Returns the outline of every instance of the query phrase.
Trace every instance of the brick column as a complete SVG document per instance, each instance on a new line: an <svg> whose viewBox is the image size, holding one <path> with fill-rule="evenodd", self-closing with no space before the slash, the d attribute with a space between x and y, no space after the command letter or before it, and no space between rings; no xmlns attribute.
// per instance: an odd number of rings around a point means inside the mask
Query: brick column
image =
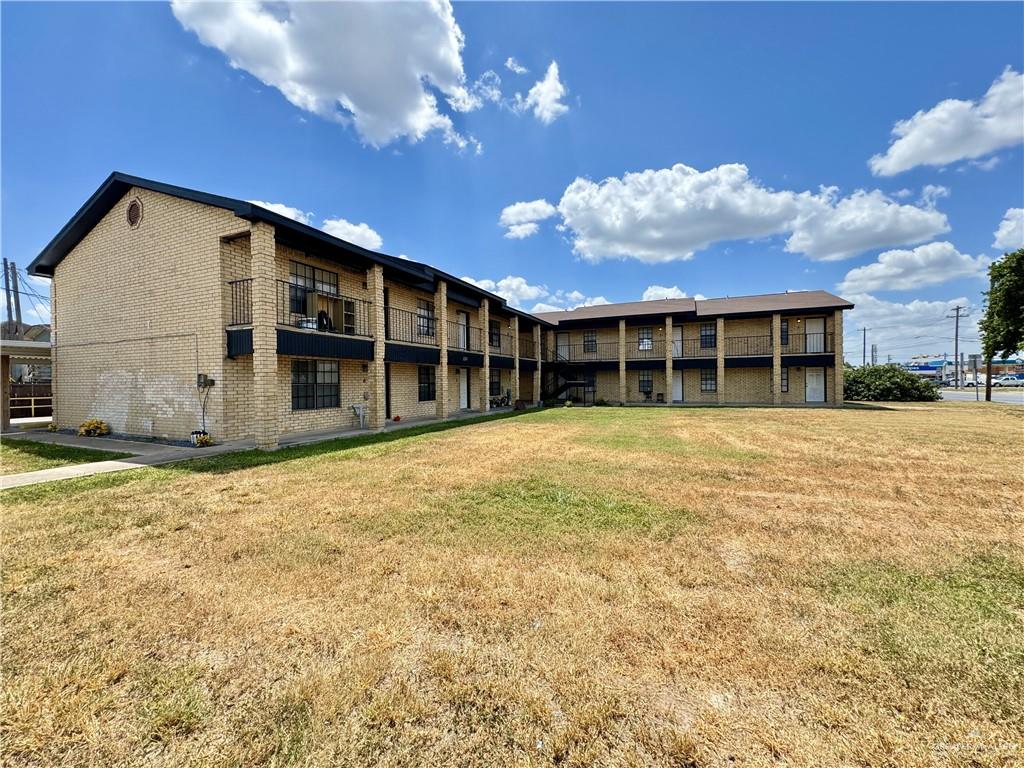
<svg viewBox="0 0 1024 768"><path fill-rule="evenodd" d="M625 403L627 394L626 375L626 326L625 319L619 319L619 343L618 352L619 374L619 399L621 403Z"/></svg>
<svg viewBox="0 0 1024 768"><path fill-rule="evenodd" d="M375 265L367 271L367 285L370 295L370 317L371 329L374 339L374 356L368 367L368 414L367 425L373 429L383 429L386 419L385 358L385 317L383 268L379 265Z"/></svg>
<svg viewBox="0 0 1024 768"><path fill-rule="evenodd" d="M781 315L778 313L773 313L771 321L772 375L772 403L778 406L781 402Z"/></svg>
<svg viewBox="0 0 1024 768"><path fill-rule="evenodd" d="M666 316L665 321L665 398L667 403L673 402L673 321L671 316Z"/></svg>
<svg viewBox="0 0 1024 768"><path fill-rule="evenodd" d="M836 405L842 405L844 401L844 380L845 372L844 368L843 333L843 310L834 310L834 325L833 329L834 347L834 385L832 391L832 402Z"/></svg>
<svg viewBox="0 0 1024 768"><path fill-rule="evenodd" d="M278 419L277 376L278 363L276 346L277 290L275 258L276 254L275 233L274 227L264 222L254 222L250 226L251 272L252 279L251 298L251 312L253 339L253 401L254 433L257 449L270 450L277 448L279 431Z"/></svg>
<svg viewBox="0 0 1024 768"><path fill-rule="evenodd" d="M436 414L438 419L444 419L448 417L449 397L448 340L447 283L439 279L435 292L435 311L436 337L439 347L439 363L436 376Z"/></svg>
<svg viewBox="0 0 1024 768"><path fill-rule="evenodd" d="M490 348L489 339L489 299L482 299L479 314L479 319L482 335L481 344L483 352L483 364L481 376L480 389L481 411L485 412L489 411Z"/></svg>
<svg viewBox="0 0 1024 768"><path fill-rule="evenodd" d="M512 387L512 398L513 406L520 398L520 362L519 339L519 320L518 316L513 316L511 335L512 333L514 365Z"/></svg>
<svg viewBox="0 0 1024 768"><path fill-rule="evenodd" d="M535 323L533 332L534 348L536 367L533 376L533 397L535 402L541 401L542 397L542 362L541 327L539 323Z"/></svg>
<svg viewBox="0 0 1024 768"><path fill-rule="evenodd" d="M723 316L716 319L716 355L717 377L716 389L717 391L717 402L721 404L725 403L725 322Z"/></svg>

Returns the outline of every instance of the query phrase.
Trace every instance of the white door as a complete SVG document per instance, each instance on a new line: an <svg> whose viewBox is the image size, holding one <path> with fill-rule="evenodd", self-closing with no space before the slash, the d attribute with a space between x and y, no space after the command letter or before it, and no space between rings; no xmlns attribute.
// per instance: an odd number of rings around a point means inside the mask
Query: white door
<svg viewBox="0 0 1024 768"><path fill-rule="evenodd" d="M673 370L673 381L672 398L674 402L683 402L683 370Z"/></svg>
<svg viewBox="0 0 1024 768"><path fill-rule="evenodd" d="M469 387L469 369L465 368L458 369L459 393L459 408L464 410L470 408Z"/></svg>
<svg viewBox="0 0 1024 768"><path fill-rule="evenodd" d="M457 326L458 324L456 343L456 348L461 349L468 349L468 343L469 313L462 311L457 311ZM460 371L460 376L463 374Z"/></svg>
<svg viewBox="0 0 1024 768"><path fill-rule="evenodd" d="M569 342L570 338L568 333L556 333L556 349L557 359L562 360L569 360Z"/></svg>
<svg viewBox="0 0 1024 768"><path fill-rule="evenodd" d="M809 367L805 369L805 402L825 402L825 369L820 367Z"/></svg>
<svg viewBox="0 0 1024 768"><path fill-rule="evenodd" d="M673 348L672 357L682 357L682 336L683 328L679 325L675 325L673 328ZM681 400L681 396L677 399Z"/></svg>
<svg viewBox="0 0 1024 768"><path fill-rule="evenodd" d="M806 321L805 331L806 333L806 353L821 353L825 351L825 322L824 318L811 318Z"/></svg>

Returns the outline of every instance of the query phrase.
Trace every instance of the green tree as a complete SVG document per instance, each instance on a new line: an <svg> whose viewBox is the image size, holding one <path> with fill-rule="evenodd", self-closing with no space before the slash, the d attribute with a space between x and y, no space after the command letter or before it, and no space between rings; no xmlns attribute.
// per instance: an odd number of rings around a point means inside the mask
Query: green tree
<svg viewBox="0 0 1024 768"><path fill-rule="evenodd" d="M867 366L845 369L844 399L852 401L931 401L938 400L940 396L937 384L923 379L895 365L885 365Z"/></svg>
<svg viewBox="0 0 1024 768"><path fill-rule="evenodd" d="M990 289L986 294L985 312L979 324L982 337L983 354L988 361L995 357L1008 357L1024 347L1024 247L1012 253L1008 253L989 267Z"/></svg>

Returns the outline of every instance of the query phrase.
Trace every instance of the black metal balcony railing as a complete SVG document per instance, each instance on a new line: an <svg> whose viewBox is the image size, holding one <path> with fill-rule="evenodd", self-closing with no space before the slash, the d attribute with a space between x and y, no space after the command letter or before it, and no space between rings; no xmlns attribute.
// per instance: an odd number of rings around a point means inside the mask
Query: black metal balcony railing
<svg viewBox="0 0 1024 768"><path fill-rule="evenodd" d="M716 339L709 339L692 338L688 339L676 340L673 343L673 357L696 358L713 358L717 356L717 352Z"/></svg>
<svg viewBox="0 0 1024 768"><path fill-rule="evenodd" d="M781 354L805 354L828 353L834 352L833 333L789 333L788 338L784 337L780 346Z"/></svg>
<svg viewBox="0 0 1024 768"><path fill-rule="evenodd" d="M447 343L449 349L462 350L476 352L482 352L482 334L480 328L455 321L448 321L447 328L448 336Z"/></svg>
<svg viewBox="0 0 1024 768"><path fill-rule="evenodd" d="M526 338L521 336L519 340L519 356L522 358L536 359L536 355L535 344L532 338Z"/></svg>
<svg viewBox="0 0 1024 768"><path fill-rule="evenodd" d="M367 337L372 337L370 321L370 302L330 292L292 284L283 280L277 280L276 324L324 332Z"/></svg>
<svg viewBox="0 0 1024 768"><path fill-rule="evenodd" d="M646 340L635 339L626 341L626 360L633 360L660 359L665 359L665 344L663 340L644 339Z"/></svg>
<svg viewBox="0 0 1024 768"><path fill-rule="evenodd" d="M618 360L619 347L618 342L583 342L585 343L556 344L551 360L555 362L579 362L613 360Z"/></svg>
<svg viewBox="0 0 1024 768"><path fill-rule="evenodd" d="M251 302L251 294L252 278L228 281L230 292L230 312L229 325L247 325L252 323Z"/></svg>
<svg viewBox="0 0 1024 768"><path fill-rule="evenodd" d="M513 356L513 338L510 334L488 332L488 342L490 354L506 356Z"/></svg>
<svg viewBox="0 0 1024 768"><path fill-rule="evenodd" d="M385 335L387 340L410 343L429 345L438 345L436 317L425 313L414 312L390 306L385 306Z"/></svg>
<svg viewBox="0 0 1024 768"><path fill-rule="evenodd" d="M725 337L725 356L765 356L772 355L772 336L751 336Z"/></svg>

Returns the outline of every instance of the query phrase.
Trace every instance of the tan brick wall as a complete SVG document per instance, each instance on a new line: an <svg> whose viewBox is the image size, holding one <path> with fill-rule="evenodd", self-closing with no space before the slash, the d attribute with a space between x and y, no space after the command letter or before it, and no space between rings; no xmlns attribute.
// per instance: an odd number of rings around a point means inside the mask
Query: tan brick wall
<svg viewBox="0 0 1024 768"><path fill-rule="evenodd" d="M418 365L405 363L389 363L390 377L390 402L392 419L399 415L401 419L428 418L436 417L436 400L424 401L419 401L418 396L419 391L418 382Z"/></svg>
<svg viewBox="0 0 1024 768"><path fill-rule="evenodd" d="M771 332L771 321L770 317L756 317L758 318L725 319L725 333L726 337L770 336Z"/></svg>
<svg viewBox="0 0 1024 768"><path fill-rule="evenodd" d="M291 368L293 359L308 359L288 356L278 356L277 387L278 421L282 434L287 433L358 428L359 422L351 407L354 403L365 403L363 395L369 388L369 373L363 371L363 361L339 360L339 380L340 384L339 407L308 410L291 410Z"/></svg>
<svg viewBox="0 0 1024 768"><path fill-rule="evenodd" d="M727 368L725 372L726 380L725 398L726 403L771 403L771 367L750 367L748 368Z"/></svg>
<svg viewBox="0 0 1024 768"><path fill-rule="evenodd" d="M596 372L596 383L595 400L601 399L610 402L619 402L619 375L617 370L611 371L602 370Z"/></svg>
<svg viewBox="0 0 1024 768"><path fill-rule="evenodd" d="M132 188L56 267L53 291L61 297L60 313L54 316L54 363L61 379L57 387L57 421L60 427L73 427L89 417L103 418L118 432L182 440L200 426L199 393L195 386L197 368L217 380L207 402L207 428L216 438L231 430L224 417L225 385L224 367L226 315L224 309L220 238L248 231L248 225L230 212L166 196L156 192ZM126 222L126 206L135 197L143 204L143 219L134 230Z"/></svg>
<svg viewBox="0 0 1024 768"><path fill-rule="evenodd" d="M519 398L528 404L535 403L538 397L534 390L534 377L532 372L528 373L521 372L519 378L519 388L520 386Z"/></svg>
<svg viewBox="0 0 1024 768"><path fill-rule="evenodd" d="M640 370L626 370L626 402L638 403L647 401L640 391L639 387L640 377ZM651 371L653 378L653 389L651 402L657 402L657 394L662 393L666 402L671 401L671 387L665 388L666 381L665 370L662 368Z"/></svg>
<svg viewBox="0 0 1024 768"><path fill-rule="evenodd" d="M700 392L700 369L684 369L684 402L717 403L717 392Z"/></svg>

